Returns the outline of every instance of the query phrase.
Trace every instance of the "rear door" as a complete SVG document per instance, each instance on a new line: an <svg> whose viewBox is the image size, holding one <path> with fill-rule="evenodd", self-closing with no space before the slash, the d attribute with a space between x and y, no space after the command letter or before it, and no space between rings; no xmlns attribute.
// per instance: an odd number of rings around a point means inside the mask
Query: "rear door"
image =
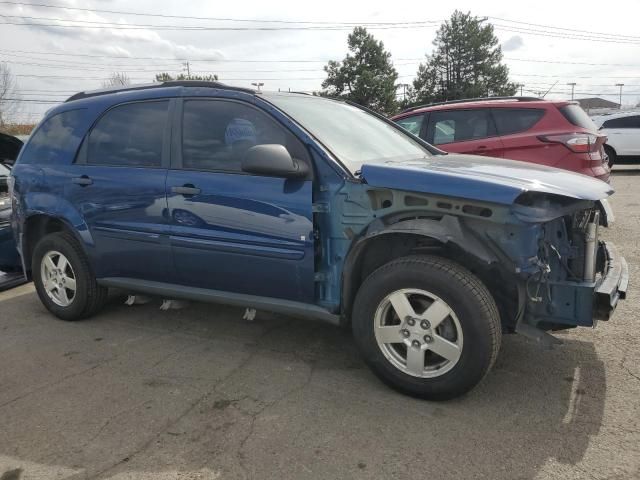
<svg viewBox="0 0 640 480"><path fill-rule="evenodd" d="M428 126L426 132L426 141L446 151L450 152L498 157L502 157L502 142L496 133L496 129L488 109L478 108L474 109L437 110L430 112Z"/></svg>
<svg viewBox="0 0 640 480"><path fill-rule="evenodd" d="M640 156L640 115L633 115L613 119L605 121L602 128L608 137L608 141L619 156Z"/></svg>
<svg viewBox="0 0 640 480"><path fill-rule="evenodd" d="M84 218L95 244L89 251L98 277L125 277L158 281L165 280L169 272L170 261L166 212L165 185L169 160L170 132L169 113L172 100L154 100L122 104L112 108L102 115L84 140L66 187L66 197Z"/></svg>
<svg viewBox="0 0 640 480"><path fill-rule="evenodd" d="M178 281L183 285L266 297L279 298L311 303L314 299L314 264L311 179L289 179L247 174L241 170L241 160L248 149L257 144L280 144L285 146L293 157L310 164L309 154L303 144L274 119L251 104L230 100L197 98L180 100L173 137L172 164L167 181L168 211L171 224L171 244Z"/></svg>
<svg viewBox="0 0 640 480"><path fill-rule="evenodd" d="M538 149L548 148L548 144L544 144L538 140L536 135L529 132L542 118L545 114L545 109L523 108L502 108L492 108L491 112L496 126L497 132L500 137L503 147L503 157L507 159L526 161L533 161ZM542 163L545 156L540 154L539 160L535 160L538 163ZM554 159L549 159L551 165Z"/></svg>

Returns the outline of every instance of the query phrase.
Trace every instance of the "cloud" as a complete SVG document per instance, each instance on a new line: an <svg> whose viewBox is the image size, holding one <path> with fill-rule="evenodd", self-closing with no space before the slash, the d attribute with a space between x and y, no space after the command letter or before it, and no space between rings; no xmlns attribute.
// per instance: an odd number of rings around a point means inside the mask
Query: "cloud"
<svg viewBox="0 0 640 480"><path fill-rule="evenodd" d="M113 20L101 15L91 12L68 11L57 13L57 18L61 20L36 21L28 19L17 19L18 22L29 25L28 29L33 30L41 34L60 39L65 39L88 46L90 53L95 53L122 56L134 56L128 47L135 46L146 52L152 52L159 56L171 56L176 59L197 58L213 61L224 59L224 55L219 49L203 48L170 40L153 29L141 28L125 28L131 25L128 21L121 19ZM96 28L94 22L108 22L114 24L114 28ZM78 26L71 28L61 26L69 24L65 21L79 21ZM21 12L32 16L34 12ZM23 11L22 7L15 10Z"/></svg>
<svg viewBox="0 0 640 480"><path fill-rule="evenodd" d="M524 46L524 42L521 36L517 35L511 37L502 44L502 50L506 52L509 51L514 51L519 49Z"/></svg>

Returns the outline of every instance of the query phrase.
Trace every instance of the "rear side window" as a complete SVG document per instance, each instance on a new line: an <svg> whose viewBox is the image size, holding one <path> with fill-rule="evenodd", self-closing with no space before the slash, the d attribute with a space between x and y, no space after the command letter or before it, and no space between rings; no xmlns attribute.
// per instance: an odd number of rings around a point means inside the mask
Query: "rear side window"
<svg viewBox="0 0 640 480"><path fill-rule="evenodd" d="M640 116L626 116L628 117L615 118L604 122L602 128L640 128Z"/></svg>
<svg viewBox="0 0 640 480"><path fill-rule="evenodd" d="M545 112L543 109L502 108L497 108L492 110L493 115L496 125L498 135L507 135L525 131L531 128L544 116Z"/></svg>
<svg viewBox="0 0 640 480"><path fill-rule="evenodd" d="M48 164L71 162L85 132L85 126L84 117L86 109L76 109L59 113L47 118L31 137L24 149L20 161L21 163Z"/></svg>
<svg viewBox="0 0 640 480"><path fill-rule="evenodd" d="M559 108L559 110L562 114L572 125L587 129L594 131L599 130L595 124L584 110L578 105L573 104L569 104Z"/></svg>
<svg viewBox="0 0 640 480"><path fill-rule="evenodd" d="M145 167L161 167L163 141L168 118L168 101L154 101L121 105L109 110L98 122L89 135L87 150L87 164L98 165Z"/></svg>
<svg viewBox="0 0 640 480"><path fill-rule="evenodd" d="M475 140L484 138L495 135L495 129L486 109L474 109L472 110L463 110L441 111L431 112L431 117L428 136L433 144L440 145L455 142Z"/></svg>
<svg viewBox="0 0 640 480"><path fill-rule="evenodd" d="M396 123L414 135L419 136L420 134L424 118L424 113L419 115L415 115L399 119Z"/></svg>
<svg viewBox="0 0 640 480"><path fill-rule="evenodd" d="M221 100L185 100L183 109L182 154L182 166L187 169L241 172L241 161L246 151L253 146L263 144L279 144L285 146L292 157L309 163L308 153L301 142L267 115L252 107L240 103Z"/></svg>

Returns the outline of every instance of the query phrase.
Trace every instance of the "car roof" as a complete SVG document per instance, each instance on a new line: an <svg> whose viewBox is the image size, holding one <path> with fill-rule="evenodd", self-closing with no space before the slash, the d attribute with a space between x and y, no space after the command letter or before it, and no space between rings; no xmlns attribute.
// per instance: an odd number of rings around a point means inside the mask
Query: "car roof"
<svg viewBox="0 0 640 480"><path fill-rule="evenodd" d="M177 81L166 81L149 84L137 84L124 86L112 87L89 91L82 91L75 94L68 98L65 103L77 100L114 94L124 92L156 90L167 89L171 87L189 87L212 88L223 90L242 92L252 94L258 93L255 90L247 88L237 87L230 86L220 82L210 81L188 80L181 80Z"/></svg>
<svg viewBox="0 0 640 480"><path fill-rule="evenodd" d="M603 122L607 120L626 117L631 116L635 116L640 115L640 111L636 110L628 110L626 111L622 111L607 113L598 114L593 116L592 119L595 122Z"/></svg>
<svg viewBox="0 0 640 480"><path fill-rule="evenodd" d="M547 100L534 97L483 97L485 98L459 100L446 102L437 103L413 107L402 112L393 118L399 118L430 111L461 109L476 108L547 108L552 105L558 106L562 106L570 104L578 104L577 102L567 101Z"/></svg>

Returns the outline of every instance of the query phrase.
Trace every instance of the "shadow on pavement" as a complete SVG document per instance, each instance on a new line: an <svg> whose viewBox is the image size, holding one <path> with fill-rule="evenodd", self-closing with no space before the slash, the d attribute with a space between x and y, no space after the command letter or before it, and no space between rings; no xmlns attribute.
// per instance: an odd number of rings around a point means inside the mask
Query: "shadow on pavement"
<svg viewBox="0 0 640 480"><path fill-rule="evenodd" d="M349 333L331 326L259 313L255 322L241 321L242 310L195 303L185 310L160 312L157 303L132 308L113 303L95 318L78 324L56 321L45 312L33 294L0 302L0 359L4 373L0 373L0 474L22 469L31 478L164 478L294 478L446 478L533 479L549 461L567 466L575 476L592 437L598 433L603 417L606 382L604 367L591 343L568 338L560 348L547 352L517 336L505 336L497 364L482 384L466 397L445 403L426 402L399 395L381 384L363 365Z"/></svg>

